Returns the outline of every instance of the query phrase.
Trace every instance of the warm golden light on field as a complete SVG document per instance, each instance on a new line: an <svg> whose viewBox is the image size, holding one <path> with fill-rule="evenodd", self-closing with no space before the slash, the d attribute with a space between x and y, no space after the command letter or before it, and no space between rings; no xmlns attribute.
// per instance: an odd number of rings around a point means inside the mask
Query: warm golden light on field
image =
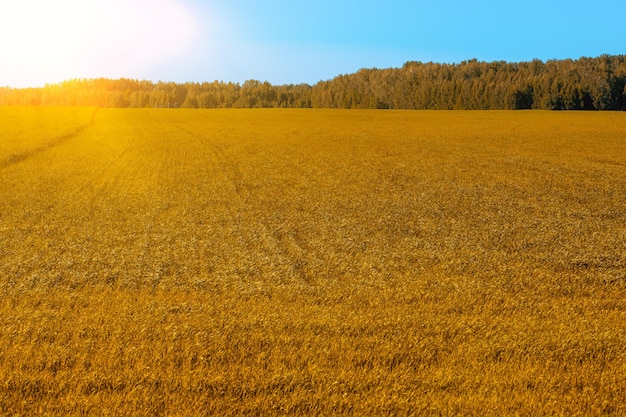
<svg viewBox="0 0 626 417"><path fill-rule="evenodd" d="M0 414L14 416L515 416L573 416L626 415L626 141L626 115L621 112L438 112L266 109L175 110L0 106Z"/></svg>
<svg viewBox="0 0 626 417"><path fill-rule="evenodd" d="M198 32L198 25L191 10L181 0L141 0L125 1L121 0L101 1L63 0L54 2L38 0L10 2L0 7L0 35L3 40L3 64L0 70L0 85L31 86L60 81L72 78L99 77L123 77L144 71L153 66L176 59L191 49Z"/></svg>

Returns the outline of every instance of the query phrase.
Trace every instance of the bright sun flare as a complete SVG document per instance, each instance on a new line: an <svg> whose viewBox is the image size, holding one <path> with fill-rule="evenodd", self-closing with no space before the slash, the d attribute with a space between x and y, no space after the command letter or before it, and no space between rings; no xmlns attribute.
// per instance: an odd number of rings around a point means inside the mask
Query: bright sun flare
<svg viewBox="0 0 626 417"><path fill-rule="evenodd" d="M129 77L138 76L155 66L173 61L191 49L198 33L199 25L193 14L182 0L22 0L3 3L0 7L0 42L1 48L0 85L20 86L34 86L75 78L110 77Z"/></svg>

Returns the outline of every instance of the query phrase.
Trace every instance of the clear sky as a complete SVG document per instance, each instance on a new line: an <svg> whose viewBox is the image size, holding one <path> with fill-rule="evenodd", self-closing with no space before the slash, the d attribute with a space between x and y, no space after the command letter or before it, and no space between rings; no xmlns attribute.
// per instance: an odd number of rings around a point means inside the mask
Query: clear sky
<svg viewBox="0 0 626 417"><path fill-rule="evenodd" d="M624 28L626 0L527 0L522 2L483 0L376 1L362 0L0 0L0 84L18 87L37 86L73 78L128 78L183 82L218 80L240 82L251 79L280 84L305 82L311 84L366 67L398 67L407 61L459 62L467 59L519 61L558 59L607 54L626 54L626 32Z"/></svg>

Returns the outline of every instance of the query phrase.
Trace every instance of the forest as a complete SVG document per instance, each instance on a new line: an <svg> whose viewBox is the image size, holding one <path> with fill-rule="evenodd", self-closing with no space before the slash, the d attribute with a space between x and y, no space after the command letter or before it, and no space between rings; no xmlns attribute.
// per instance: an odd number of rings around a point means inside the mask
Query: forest
<svg viewBox="0 0 626 417"><path fill-rule="evenodd" d="M484 62L474 59L459 63L407 62L400 68L376 69L363 69L351 74L344 74L312 85L306 84L273 85L266 81L250 80L240 83L219 81L182 83L125 79L74 79L38 88L22 88L0 87L0 105L71 106L193 108L343 108L366 109L475 109L626 110L626 55L604 55L593 58L568 59L511 63L503 61Z"/></svg>

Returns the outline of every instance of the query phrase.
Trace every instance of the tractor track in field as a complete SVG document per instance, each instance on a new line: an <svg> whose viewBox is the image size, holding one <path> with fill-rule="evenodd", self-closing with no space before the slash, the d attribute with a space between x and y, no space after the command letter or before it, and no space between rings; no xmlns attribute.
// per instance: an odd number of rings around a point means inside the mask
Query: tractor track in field
<svg viewBox="0 0 626 417"><path fill-rule="evenodd" d="M313 284L316 279L310 273L306 251L296 239L291 232L282 228L274 228L255 213L252 206L251 191L250 187L246 184L241 171L234 160L226 154L224 147L210 142L209 146L216 158L220 171L232 186L240 202L239 221L248 221L254 224L252 233L257 232L258 236L254 237L264 241L268 247L276 250L274 256L287 262L294 275L306 283ZM251 213L244 220L244 212ZM278 194L275 198L281 198Z"/></svg>
<svg viewBox="0 0 626 417"><path fill-rule="evenodd" d="M216 171L218 171L228 184L239 201L239 206L244 207L247 203L250 196L250 191L243 181L241 172L234 161L226 155L223 147L209 141L201 135L186 128L179 127L179 130L199 143L201 147L206 147L213 156Z"/></svg>
<svg viewBox="0 0 626 417"><path fill-rule="evenodd" d="M235 202L231 210L232 215L239 223L247 223L246 227L251 235L250 240L256 240L263 243L264 251L272 260L272 268L280 269L280 265L288 265L294 276L307 283L313 285L317 279L311 274L313 267L319 260L307 252L306 248L289 227L274 227L265 219L259 216L258 210L254 205L254 190L246 182L243 174L235 159L227 154L228 149L226 145L216 143L193 131L183 128L179 128L184 134L195 139L213 155L216 170L225 181ZM282 197L278 195L274 197L278 199Z"/></svg>
<svg viewBox="0 0 626 417"><path fill-rule="evenodd" d="M83 196L87 195L92 195L92 201L89 210L93 209L93 199L107 187L123 173L117 171L114 178L109 178L112 169L122 158L128 149L124 147L103 164L95 163L92 167L93 171L89 171L87 175L77 177L78 181L75 185L66 189L67 197L72 201L77 201ZM95 125L95 120L97 113L101 109L97 108L92 113L90 122L75 129L66 134L57 137L53 142L41 147L22 154L19 158L15 157L11 158L11 163L0 164L0 169L25 161L39 154L70 141L86 131ZM32 217L31 224L31 228L41 227L44 223L47 215L63 204L61 201L50 201L46 206L39 210L38 215Z"/></svg>
<svg viewBox="0 0 626 417"><path fill-rule="evenodd" d="M0 160L0 170L1 170L29 159L39 154L56 147L66 142L75 138L95 124L95 117L100 108L96 108L92 113L90 121L86 124L80 126L66 133L55 137L50 141L44 145L28 151L11 155L3 160Z"/></svg>

